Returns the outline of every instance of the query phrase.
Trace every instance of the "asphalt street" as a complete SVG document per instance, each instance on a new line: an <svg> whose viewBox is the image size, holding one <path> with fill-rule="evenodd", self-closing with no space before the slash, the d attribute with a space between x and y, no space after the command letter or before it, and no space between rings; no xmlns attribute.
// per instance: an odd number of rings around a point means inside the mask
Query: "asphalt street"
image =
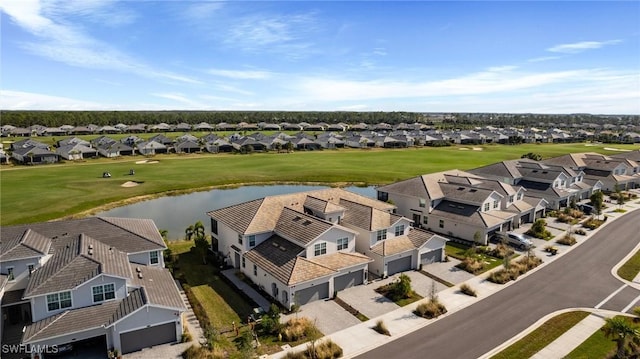
<svg viewBox="0 0 640 359"><path fill-rule="evenodd" d="M529 327L545 315L561 309L581 307L631 311L640 294L637 289L627 286L611 274L611 269L640 243L640 211L633 211L605 227L585 242L562 257L525 277L517 280L514 284L470 306L421 329L361 355L360 358L477 358Z"/></svg>

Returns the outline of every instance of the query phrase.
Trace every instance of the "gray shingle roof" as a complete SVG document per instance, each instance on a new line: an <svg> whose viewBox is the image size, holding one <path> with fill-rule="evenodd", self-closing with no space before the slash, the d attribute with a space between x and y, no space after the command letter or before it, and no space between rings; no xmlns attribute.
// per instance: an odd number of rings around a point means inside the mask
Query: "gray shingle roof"
<svg viewBox="0 0 640 359"><path fill-rule="evenodd" d="M389 227L403 217L398 215L376 209L372 207L344 199L340 199L340 205L346 208L343 220L344 222L369 231L381 230Z"/></svg>
<svg viewBox="0 0 640 359"><path fill-rule="evenodd" d="M477 204L483 203L493 192L493 190L461 185L462 184L455 184L441 183L440 185L441 189L445 195L445 198L453 200L460 200L470 202Z"/></svg>

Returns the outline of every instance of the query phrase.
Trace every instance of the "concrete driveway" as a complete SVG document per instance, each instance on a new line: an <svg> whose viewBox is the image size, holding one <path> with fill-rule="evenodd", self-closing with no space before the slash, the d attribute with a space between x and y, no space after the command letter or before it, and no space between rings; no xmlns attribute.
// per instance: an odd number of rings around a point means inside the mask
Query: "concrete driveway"
<svg viewBox="0 0 640 359"><path fill-rule="evenodd" d="M396 277L391 277L386 279L373 282L363 285L357 286L338 292L338 297L369 318L374 318L392 311L399 308L399 306L380 294L376 293L375 289L394 280Z"/></svg>
<svg viewBox="0 0 640 359"><path fill-rule="evenodd" d="M455 266L460 263L460 260L450 257L449 262L438 262L427 265L423 267L423 271L427 272L439 278L456 285L464 282L475 277L474 275L470 273L460 269Z"/></svg>
<svg viewBox="0 0 640 359"><path fill-rule="evenodd" d="M315 321L316 326L323 334L327 335L358 324L362 322L338 305L334 300L322 300L320 301L316 301L303 305L297 314L281 315L280 321L283 323L296 316L309 318L312 322Z"/></svg>

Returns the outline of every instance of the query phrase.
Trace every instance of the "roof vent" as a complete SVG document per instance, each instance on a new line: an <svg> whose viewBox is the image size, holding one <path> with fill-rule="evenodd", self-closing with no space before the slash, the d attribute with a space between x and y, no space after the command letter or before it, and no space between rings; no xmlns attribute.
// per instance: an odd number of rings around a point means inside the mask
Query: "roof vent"
<svg viewBox="0 0 640 359"><path fill-rule="evenodd" d="M93 245L91 244L90 243L88 247L91 251L93 249Z"/></svg>
<svg viewBox="0 0 640 359"><path fill-rule="evenodd" d="M61 235L63 236L67 236L68 234L68 232L66 232Z"/></svg>
<svg viewBox="0 0 640 359"><path fill-rule="evenodd" d="M295 222L297 222L301 220L302 218L298 216L297 216L292 220Z"/></svg>
<svg viewBox="0 0 640 359"><path fill-rule="evenodd" d="M278 243L274 242L272 242L272 244L274 247L278 247L280 245Z"/></svg>
<svg viewBox="0 0 640 359"><path fill-rule="evenodd" d="M301 224L304 226L306 226L312 223L311 221L307 220Z"/></svg>
<svg viewBox="0 0 640 359"><path fill-rule="evenodd" d="M137 276L138 276L139 279L142 279L143 277L142 273L140 271Z"/></svg>
<svg viewBox="0 0 640 359"><path fill-rule="evenodd" d="M282 246L280 246L279 249L284 252L285 250L286 252L286 248Z"/></svg>
<svg viewBox="0 0 640 359"><path fill-rule="evenodd" d="M93 249L89 249L88 252L89 255L93 255Z"/></svg>
<svg viewBox="0 0 640 359"><path fill-rule="evenodd" d="M460 191L466 189L463 187L459 187L456 189Z"/></svg>
<svg viewBox="0 0 640 359"><path fill-rule="evenodd" d="M136 267L136 272L139 273L141 272L141 268L140 267Z"/></svg>

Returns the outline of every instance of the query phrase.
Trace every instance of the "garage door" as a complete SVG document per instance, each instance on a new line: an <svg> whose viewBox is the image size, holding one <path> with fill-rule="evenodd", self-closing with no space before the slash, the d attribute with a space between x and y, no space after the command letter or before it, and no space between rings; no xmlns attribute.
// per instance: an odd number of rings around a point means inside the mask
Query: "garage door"
<svg viewBox="0 0 640 359"><path fill-rule="evenodd" d="M303 305L313 301L321 299L325 299L329 297L329 283L328 282L317 285L301 290L295 292L295 300L298 305Z"/></svg>
<svg viewBox="0 0 640 359"><path fill-rule="evenodd" d="M531 222L530 217L530 213L528 213L522 216L521 217L521 223L527 223Z"/></svg>
<svg viewBox="0 0 640 359"><path fill-rule="evenodd" d="M176 322L171 322L169 323L121 334L120 337L122 353L124 354L140 350L149 347L161 344L176 342Z"/></svg>
<svg viewBox="0 0 640 359"><path fill-rule="evenodd" d="M411 270L411 256L409 256L394 260L389 262L387 268L387 275L389 276L394 274L397 273L406 271Z"/></svg>
<svg viewBox="0 0 640 359"><path fill-rule="evenodd" d="M363 284L363 271L358 271L350 273L340 276L336 277L334 281L334 291L340 291L353 286Z"/></svg>
<svg viewBox="0 0 640 359"><path fill-rule="evenodd" d="M434 250L421 254L421 263L424 264L430 264L432 263L439 262L442 260L441 256L443 251L439 250Z"/></svg>

